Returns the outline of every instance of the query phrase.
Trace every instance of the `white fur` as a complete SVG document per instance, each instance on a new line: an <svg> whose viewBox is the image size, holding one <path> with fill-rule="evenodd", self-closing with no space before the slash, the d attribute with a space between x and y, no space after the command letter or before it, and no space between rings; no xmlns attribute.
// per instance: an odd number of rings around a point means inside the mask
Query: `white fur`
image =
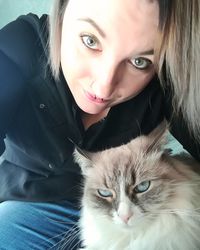
<svg viewBox="0 0 200 250"><path fill-rule="evenodd" d="M114 221L105 216L102 216L98 210L94 210L88 207L87 204L83 204L83 208L80 223L80 227L83 231L82 238L86 246L86 250L200 250L200 197L199 193L200 183L200 179L198 175L192 173L195 180L190 182L187 181L180 186L175 187L177 191L177 196L172 202L172 204L167 204L166 212L162 212L156 216L153 220L142 217L139 223L134 224L135 217L131 218L130 225L126 227L119 223L117 224L116 215ZM174 207L175 207L173 214L171 211Z"/></svg>

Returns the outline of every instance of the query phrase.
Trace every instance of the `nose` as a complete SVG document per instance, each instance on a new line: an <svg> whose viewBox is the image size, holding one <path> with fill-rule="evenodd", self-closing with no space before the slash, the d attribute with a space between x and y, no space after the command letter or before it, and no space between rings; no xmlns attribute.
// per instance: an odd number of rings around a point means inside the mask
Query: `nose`
<svg viewBox="0 0 200 250"><path fill-rule="evenodd" d="M131 208L131 202L129 201L122 202L124 201L120 202L119 207L117 213L119 217L123 222L127 224L130 219L133 215L133 212Z"/></svg>
<svg viewBox="0 0 200 250"><path fill-rule="evenodd" d="M92 89L95 95L100 98L105 99L109 99L118 86L119 83L122 78L122 65L116 65L114 64L116 63L108 61L110 62L102 62L102 65L99 65L99 67L95 69L95 72L94 81L92 85Z"/></svg>
<svg viewBox="0 0 200 250"><path fill-rule="evenodd" d="M120 219L121 219L126 225L131 217L132 217L133 213L130 212L126 214L119 214Z"/></svg>

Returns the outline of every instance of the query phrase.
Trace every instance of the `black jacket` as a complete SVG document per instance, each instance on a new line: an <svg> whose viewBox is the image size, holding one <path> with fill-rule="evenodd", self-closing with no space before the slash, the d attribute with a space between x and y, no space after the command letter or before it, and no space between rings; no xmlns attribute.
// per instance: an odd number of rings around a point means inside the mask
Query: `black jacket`
<svg viewBox="0 0 200 250"><path fill-rule="evenodd" d="M36 15L30 14L22 17L4 27L0 32L0 155L3 154L3 161L0 167L0 200L7 200L54 201L64 199L76 199L79 195L79 189L81 178L80 169L73 161L72 153L75 145L87 150L94 151L120 145L139 135L148 133L159 124L166 114L169 120L171 115L170 106L171 100L167 103L157 80L155 79L137 96L131 100L111 108L107 118L103 121L93 125L85 131L82 124L79 110L68 88L62 73L60 71L60 81L55 81L47 65L48 52L47 47L48 28L47 23L48 16L44 15L39 19ZM174 134L181 138L186 132L185 126L181 129L174 126ZM191 152L198 157L198 144ZM192 140L188 143L188 138L184 145L190 147L194 144Z"/></svg>

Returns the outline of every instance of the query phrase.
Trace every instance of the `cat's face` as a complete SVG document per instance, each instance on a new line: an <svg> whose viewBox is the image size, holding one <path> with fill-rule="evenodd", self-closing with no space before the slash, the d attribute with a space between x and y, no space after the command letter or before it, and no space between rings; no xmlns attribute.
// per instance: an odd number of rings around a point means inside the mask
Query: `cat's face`
<svg viewBox="0 0 200 250"><path fill-rule="evenodd" d="M83 204L90 208L100 216L105 216L116 223L128 228L136 223L140 223L140 219L144 216L150 220L163 210L169 208L171 203L173 203L176 196L176 187L177 181L181 181L183 177L173 166L167 159L158 145L149 150L152 143L148 137L141 136L126 145L96 153L89 154L89 160L76 152L76 160L82 167L83 172L85 176L85 182Z"/></svg>

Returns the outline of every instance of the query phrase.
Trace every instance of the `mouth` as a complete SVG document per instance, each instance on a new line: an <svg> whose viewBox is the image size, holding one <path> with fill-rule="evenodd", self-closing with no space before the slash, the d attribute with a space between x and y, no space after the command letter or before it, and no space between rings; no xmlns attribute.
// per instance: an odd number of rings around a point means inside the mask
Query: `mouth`
<svg viewBox="0 0 200 250"><path fill-rule="evenodd" d="M104 104L108 102L108 100L106 99L97 97L97 96L86 91L84 91L85 94L88 99L93 102L100 104Z"/></svg>

